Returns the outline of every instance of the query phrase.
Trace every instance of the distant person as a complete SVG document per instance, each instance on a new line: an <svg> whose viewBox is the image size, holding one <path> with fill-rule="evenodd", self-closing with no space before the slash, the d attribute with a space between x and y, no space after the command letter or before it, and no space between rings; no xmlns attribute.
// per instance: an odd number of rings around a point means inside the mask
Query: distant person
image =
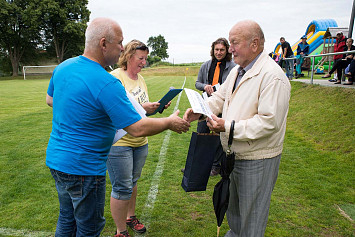
<svg viewBox="0 0 355 237"><path fill-rule="evenodd" d="M342 31L338 31L336 35L336 42L334 45L334 53L339 52L343 52L345 51L346 43L346 37L344 36ZM343 55L341 54L337 55L334 55L333 58L333 64L334 66L337 62L338 61L343 59ZM341 82L336 84L341 84L342 72L339 75L337 70L337 80L335 79L331 79L328 81L333 82L339 82L339 81ZM334 71L331 74L329 71L329 73L321 77L324 78L329 78Z"/></svg>
<svg viewBox="0 0 355 237"><path fill-rule="evenodd" d="M211 96L214 91L213 87L217 84L221 85L226 79L229 73L236 64L232 60L232 54L228 52L229 48L229 44L227 39L223 38L219 38L213 42L211 46L211 52L210 50L211 59L207 61L201 65L195 85L196 89L207 93L208 96ZM220 171L220 164L221 158L224 154L221 144L220 144L217 149L214 159L213 165L210 174L212 176L218 175ZM197 133L210 133L210 129L206 126L206 121L200 121L197 126Z"/></svg>
<svg viewBox="0 0 355 237"><path fill-rule="evenodd" d="M354 53L348 53L346 54L339 55L343 57L342 58L338 60L335 61L332 68L329 73L324 76L323 77L323 78L327 78L331 76L336 70L337 72L338 80L333 84L341 84L342 72L342 70L346 68L351 62L354 57ZM351 51L355 50L355 46L353 44L353 39L350 38L346 40L346 45L344 51Z"/></svg>
<svg viewBox="0 0 355 237"><path fill-rule="evenodd" d="M294 55L292 49L290 45L285 39L284 37L281 37L280 40L282 51L282 58L285 59L290 58L294 58ZM284 60L285 64L286 74L289 80L291 80L293 79L294 61L295 60Z"/></svg>
<svg viewBox="0 0 355 237"><path fill-rule="evenodd" d="M348 77L348 82L343 84L346 85L353 85L354 80L355 76L355 58L353 58L351 62L347 68L348 70L346 72L345 76Z"/></svg>
<svg viewBox="0 0 355 237"><path fill-rule="evenodd" d="M275 54L274 57L275 62L282 68L282 54Z"/></svg>
<svg viewBox="0 0 355 237"><path fill-rule="evenodd" d="M265 37L262 30L256 22L247 20L239 22L230 30L229 35L230 47L229 52L233 53L234 61L238 66L234 67L221 87L206 100L213 113L212 120L207 118L207 124L211 131L219 132L223 148L227 150L231 127L234 121L233 139L231 150L235 155L234 169L230 175L231 182L229 188L230 194L227 212L228 222L230 229L224 237L247 236L263 236L266 228L272 192L277 179L286 128L286 123L289 104L291 86L284 72L264 50ZM190 122L200 119L201 115L194 113L190 107L184 114L184 119ZM215 116L222 113L221 119Z"/></svg>
<svg viewBox="0 0 355 237"><path fill-rule="evenodd" d="M195 85L196 89L201 91L205 91L209 96L214 92L213 87L214 85L223 83L231 70L236 64L232 60L232 55L228 52L229 46L228 40L224 38L219 38L211 44L211 49L210 54L212 58L201 65Z"/></svg>
<svg viewBox="0 0 355 237"><path fill-rule="evenodd" d="M141 175L142 169L145 163L148 153L148 139L145 137L133 137L128 133L112 146L108 156L107 165L109 176L112 184L111 201L111 213L116 225L118 236L128 236L126 225L130 227L134 232L141 233L146 232L146 228L138 219L135 214L137 191L137 182ZM149 51L148 47L140 41L136 40L132 40L124 47L124 51L119 58L119 68L110 73L120 80L125 88L145 110L149 114L153 113L161 104L157 102L149 102L148 90L143 77L139 73L146 64ZM171 104L169 103L166 108Z"/></svg>
<svg viewBox="0 0 355 237"><path fill-rule="evenodd" d="M302 42L299 43L297 48L296 65L296 78L298 78L302 76L302 65L304 61L304 56L308 56L309 52L309 45L307 42L307 36L305 35L301 37Z"/></svg>
<svg viewBox="0 0 355 237"><path fill-rule="evenodd" d="M49 168L55 181L60 207L59 216L55 236L99 236L105 224L104 212L106 179L106 161L115 133L116 129L123 129L133 136L144 136L153 135L168 129L181 133L188 131L189 123L178 117L178 111L167 118L141 118L132 105L127 97L126 92L120 81L106 71L103 67L116 64L123 49L122 43L123 39L122 31L117 22L107 18L96 18L87 27L85 35L85 47L83 55L69 59L60 64L54 71L48 87L46 100L47 104L53 107L53 113L52 130L46 152L46 164Z"/></svg>

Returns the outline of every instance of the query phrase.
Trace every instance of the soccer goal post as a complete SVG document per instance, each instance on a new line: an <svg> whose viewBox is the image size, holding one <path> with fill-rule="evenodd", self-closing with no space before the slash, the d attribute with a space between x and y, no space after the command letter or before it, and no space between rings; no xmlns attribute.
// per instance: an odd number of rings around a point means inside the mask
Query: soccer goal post
<svg viewBox="0 0 355 237"><path fill-rule="evenodd" d="M53 73L53 71L57 65L46 65L44 66L23 66L23 72L24 80L26 80L26 74L29 75L29 74L32 75L49 74Z"/></svg>

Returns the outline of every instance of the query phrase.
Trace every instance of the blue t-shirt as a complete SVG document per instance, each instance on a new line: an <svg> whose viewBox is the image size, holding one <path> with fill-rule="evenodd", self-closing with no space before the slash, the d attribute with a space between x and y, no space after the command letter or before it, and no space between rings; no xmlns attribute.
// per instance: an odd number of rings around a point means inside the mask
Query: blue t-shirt
<svg viewBox="0 0 355 237"><path fill-rule="evenodd" d="M120 81L110 74L106 72L101 65L83 56L79 56L65 61L58 66L54 71L48 87L47 94L53 97L53 113L52 130L47 148L46 157L46 163L48 167L65 173L77 175L95 175L106 176L106 162L108 153L112 144L116 129L124 128L140 120L141 116L137 113L127 97L126 92Z"/></svg>

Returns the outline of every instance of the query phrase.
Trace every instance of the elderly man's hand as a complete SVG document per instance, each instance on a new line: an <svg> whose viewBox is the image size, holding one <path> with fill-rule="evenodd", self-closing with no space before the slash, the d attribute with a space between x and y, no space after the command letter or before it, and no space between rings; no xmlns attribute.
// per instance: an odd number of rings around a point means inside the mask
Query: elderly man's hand
<svg viewBox="0 0 355 237"><path fill-rule="evenodd" d="M212 120L208 118L207 119L207 125L211 131L217 132L217 133L221 132L225 132L225 128L224 126L225 120L214 115L212 115Z"/></svg>
<svg viewBox="0 0 355 237"><path fill-rule="evenodd" d="M188 108L185 112L184 117L183 115L183 119L190 123L194 121L199 119L201 115L202 114L196 113L194 113L192 109L193 108Z"/></svg>
<svg viewBox="0 0 355 237"><path fill-rule="evenodd" d="M209 96L214 92L214 90L212 85L206 85L204 88L204 89Z"/></svg>
<svg viewBox="0 0 355 237"><path fill-rule="evenodd" d="M183 119L179 117L178 118L179 110L176 111L167 118L170 120L169 123L169 129L180 134L183 132L187 132L189 130L190 124L190 123Z"/></svg>

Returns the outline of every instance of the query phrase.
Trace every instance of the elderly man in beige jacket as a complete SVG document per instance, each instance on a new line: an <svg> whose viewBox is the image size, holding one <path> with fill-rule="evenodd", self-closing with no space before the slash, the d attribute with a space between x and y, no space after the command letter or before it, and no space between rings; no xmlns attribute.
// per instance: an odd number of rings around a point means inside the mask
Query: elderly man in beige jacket
<svg viewBox="0 0 355 237"><path fill-rule="evenodd" d="M285 133L290 94L290 84L282 69L264 52L264 34L259 25L254 21L246 20L238 23L230 30L229 39L231 45L229 50L233 54L234 60L238 65L231 71L225 82L207 101L214 115L212 115L213 120L207 118L208 125L211 130L220 133L223 147L226 151L232 120L235 124L231 149L236 158L234 168L230 176L231 181L230 188L230 198L227 213L227 217L230 229L225 236L263 236L266 228L271 196L277 177ZM184 118L190 122L199 119L202 115L194 113L190 107L185 113ZM222 112L222 118L214 116Z"/></svg>

